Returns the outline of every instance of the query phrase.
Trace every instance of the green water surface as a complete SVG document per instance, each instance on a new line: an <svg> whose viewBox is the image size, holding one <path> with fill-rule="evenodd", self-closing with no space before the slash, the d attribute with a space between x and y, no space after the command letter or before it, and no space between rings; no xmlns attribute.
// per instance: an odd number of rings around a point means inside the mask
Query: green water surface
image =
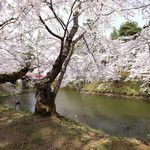
<svg viewBox="0 0 150 150"><path fill-rule="evenodd" d="M101 129L110 134L113 134L121 136L141 138L148 138L147 135L150 134L150 103L138 100L135 100L123 98L110 97L104 96L92 95L88 95L84 96L77 92L72 90L60 90L56 99L56 101L57 111L61 114L71 119L73 119L90 126L96 129ZM35 104L36 100L35 99L35 94L30 92L29 93L25 93L14 97L8 97L0 98L0 104L4 104L8 106L9 107L15 107L15 102L18 101L20 102L19 109L24 110L24 109L30 111L30 112L34 112Z"/></svg>

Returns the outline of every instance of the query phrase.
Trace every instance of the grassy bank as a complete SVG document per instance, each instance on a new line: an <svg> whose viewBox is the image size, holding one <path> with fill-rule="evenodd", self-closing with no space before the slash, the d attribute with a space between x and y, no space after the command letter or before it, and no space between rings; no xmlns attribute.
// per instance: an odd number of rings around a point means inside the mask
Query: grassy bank
<svg viewBox="0 0 150 150"><path fill-rule="evenodd" d="M0 84L0 97L10 96L10 95L9 91L4 88L6 87L5 84Z"/></svg>
<svg viewBox="0 0 150 150"><path fill-rule="evenodd" d="M125 80L127 79L123 77L118 81L113 81L113 80L105 82L104 83L102 79L98 80L100 81L94 82L85 83L83 82L73 82L69 83L66 87L67 88L79 89L90 94L101 94L111 96L119 96L128 97L141 98L145 98L150 100L150 89L147 84L142 81L138 80Z"/></svg>
<svg viewBox="0 0 150 150"><path fill-rule="evenodd" d="M145 84L141 81L134 81L130 80L126 81L125 80L113 81L104 82L101 80L98 82L92 83L88 83L84 84L82 90L85 91L93 92L97 93L108 94L106 93L116 96L127 96L134 97L138 97L142 98L141 97L145 98L150 99L150 96L147 85Z"/></svg>
<svg viewBox="0 0 150 150"><path fill-rule="evenodd" d="M59 119L55 118L44 117L34 116L33 114L21 111L17 111L11 108L7 108L0 105L0 150L57 150L112 150L150 150L150 140L139 140L132 138L123 138L111 136L104 133L104 132L92 129L89 127L70 120L66 121L60 121Z"/></svg>

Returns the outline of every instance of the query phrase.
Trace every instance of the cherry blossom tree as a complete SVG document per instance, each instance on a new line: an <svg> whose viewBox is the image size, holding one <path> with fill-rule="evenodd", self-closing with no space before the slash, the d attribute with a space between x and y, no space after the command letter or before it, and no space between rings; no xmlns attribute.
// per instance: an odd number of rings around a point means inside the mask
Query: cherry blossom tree
<svg viewBox="0 0 150 150"><path fill-rule="evenodd" d="M121 15L129 19L135 14L135 10L142 12L145 19L150 17L149 10L150 4L148 0L143 1L135 0L136 1L126 0L121 1L119 0L114 1L112 0L108 1L102 0L47 0L23 0L13 1L4 1L0 2L1 16L5 16L0 21L1 46L0 49L4 52L0 52L0 56L3 62L5 61L8 67L6 70L4 63L0 63L1 69L5 73L10 73L29 62L33 68L37 65L37 68L42 67L48 70L47 75L36 83L36 98L37 100L35 108L35 114L46 115L55 115L58 117L62 117L56 112L55 99L58 91L67 68L69 62L73 69L68 68L68 74L65 74L71 78L75 78L78 76L88 80L94 80L97 78L102 77L106 80L109 78L119 79L115 72L115 68L121 69L122 65L117 62L122 61L126 62L127 57L123 58L125 53L124 49L129 48L130 52L130 46L137 41L131 41L127 43L124 43L120 40L115 40L113 41L105 36L105 31L111 26L111 22L116 16ZM57 77L56 86L52 90L51 85L56 79ZM70 62L71 57L73 53L75 54ZM29 54L33 54L34 57L29 57ZM41 38L38 34L41 33ZM52 61L54 65L51 65ZM80 64L78 66L76 62Z"/></svg>

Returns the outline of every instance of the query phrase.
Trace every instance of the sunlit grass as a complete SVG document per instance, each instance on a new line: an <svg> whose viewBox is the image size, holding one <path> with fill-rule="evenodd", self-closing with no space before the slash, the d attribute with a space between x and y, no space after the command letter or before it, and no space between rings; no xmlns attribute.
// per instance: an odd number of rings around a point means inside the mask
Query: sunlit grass
<svg viewBox="0 0 150 150"><path fill-rule="evenodd" d="M137 148L135 147L140 147L141 150L148 150L149 147L145 145L142 149L140 146L144 144L139 140L133 140L127 139L111 136L107 134L100 130L95 130L90 127L72 120L68 119L64 120L60 120L57 118L42 117L36 116L27 112L23 112L12 109L2 106L0 106L0 136L1 140L0 141L0 150L6 149L10 150L25 149L30 149L34 150L43 149L50 149L50 148L62 150L67 149L75 150L73 149L86 150L96 149L105 150L119 150L120 146L123 145L124 150L132 150ZM148 139L146 142L149 143ZM138 145L137 142L138 141Z"/></svg>

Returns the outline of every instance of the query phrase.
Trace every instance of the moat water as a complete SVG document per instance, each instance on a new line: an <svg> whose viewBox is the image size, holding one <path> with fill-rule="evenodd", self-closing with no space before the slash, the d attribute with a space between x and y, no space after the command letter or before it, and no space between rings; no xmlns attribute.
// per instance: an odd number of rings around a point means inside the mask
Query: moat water
<svg viewBox="0 0 150 150"><path fill-rule="evenodd" d="M61 88L56 99L57 112L71 119L76 120L89 126L96 129L101 129L107 133L120 136L129 137L144 138L148 138L147 135L150 134L150 103L138 100L134 100L125 98L120 98L103 96L93 95L88 95L84 96L77 92L72 90L62 90ZM20 104L18 109L23 110L28 110L26 111L34 112L36 100L35 97L35 93L26 91L20 95L11 97L6 97L0 98L0 104L4 104L9 107L15 107L16 100L20 102Z"/></svg>

